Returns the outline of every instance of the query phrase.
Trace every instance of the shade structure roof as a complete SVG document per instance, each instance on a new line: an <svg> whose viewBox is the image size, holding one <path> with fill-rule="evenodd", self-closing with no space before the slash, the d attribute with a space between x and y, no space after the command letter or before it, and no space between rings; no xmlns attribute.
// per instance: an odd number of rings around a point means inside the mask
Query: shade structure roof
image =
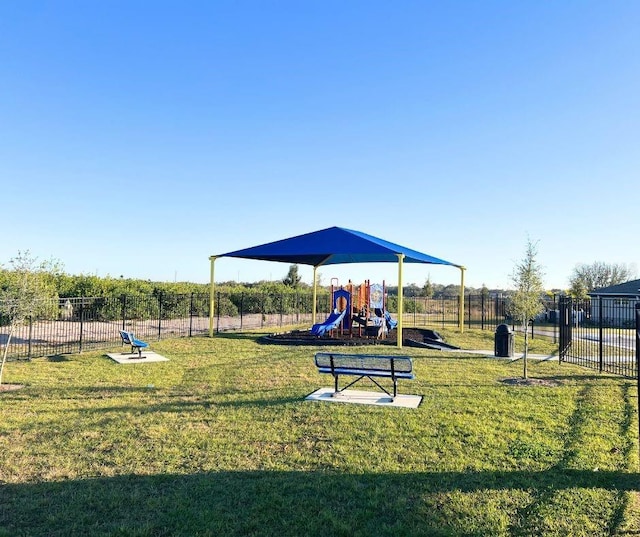
<svg viewBox="0 0 640 537"><path fill-rule="evenodd" d="M398 262L398 254L404 254L403 262L446 265L460 267L460 265L389 242L365 233L340 227L331 227L326 229L219 255L214 257L231 257L317 266L354 263Z"/></svg>

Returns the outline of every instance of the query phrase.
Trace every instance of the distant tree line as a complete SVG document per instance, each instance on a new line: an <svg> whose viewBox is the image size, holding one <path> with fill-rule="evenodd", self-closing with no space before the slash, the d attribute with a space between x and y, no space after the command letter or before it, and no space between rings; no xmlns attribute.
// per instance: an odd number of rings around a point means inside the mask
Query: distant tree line
<svg viewBox="0 0 640 537"><path fill-rule="evenodd" d="M205 294L209 293L209 283L203 284L187 282L156 282L149 280L93 275L71 275L63 272L61 262L49 261L45 264L50 270L41 272L39 277L51 298L100 297L143 296ZM631 265L596 262L589 265L585 264L576 265L569 279L570 287L568 291L572 296L583 297L589 292L595 289L628 281L636 276L637 269ZM215 288L222 293L240 293L245 291L254 293L277 294L288 294L312 289L310 285L302 281L296 265L291 265L286 275L281 280L250 282L229 281L217 283ZM418 297L437 298L459 296L460 286L455 284L446 285L434 283L428 278L422 286L412 283L405 286L403 290L404 297ZM465 295L486 296L509 295L512 291L500 289L489 289L484 285L478 288L465 286ZM15 278L15 269L0 267L0 291L10 287ZM389 296L397 296L397 286L387 286L386 290ZM554 289L550 294L562 294L564 290ZM321 292L328 290L329 286L320 286Z"/></svg>

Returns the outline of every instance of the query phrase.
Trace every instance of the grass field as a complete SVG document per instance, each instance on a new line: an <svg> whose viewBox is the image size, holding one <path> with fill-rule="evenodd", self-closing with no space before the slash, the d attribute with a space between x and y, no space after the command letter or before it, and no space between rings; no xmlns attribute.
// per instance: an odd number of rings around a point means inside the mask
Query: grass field
<svg viewBox="0 0 640 537"><path fill-rule="evenodd" d="M5 382L25 384L24 389L0 392L0 536L189 536L480 535L637 535L640 531L636 382L554 362L529 362L529 376L557 381L557 387L507 385L501 380L522 375L522 363L419 349L373 348L374 352L412 354L417 380L400 382L399 393L421 394L424 400L418 409L307 402L303 397L321 386L331 386L331 378L317 373L312 363L316 348L261 345L256 333L169 340L151 344L168 362L118 366L100 351L7 364ZM462 336L443 331L450 341L471 348L492 348L492 333L472 332ZM550 344L536 338L530 352L548 352Z"/></svg>

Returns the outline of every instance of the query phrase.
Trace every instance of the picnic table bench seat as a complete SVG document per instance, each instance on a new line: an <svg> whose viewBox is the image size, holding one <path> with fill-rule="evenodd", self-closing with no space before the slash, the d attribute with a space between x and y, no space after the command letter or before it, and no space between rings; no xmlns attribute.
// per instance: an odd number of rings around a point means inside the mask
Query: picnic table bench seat
<svg viewBox="0 0 640 537"><path fill-rule="evenodd" d="M334 375L334 394L340 393L364 378L368 378L389 396L393 398L397 397L397 379L414 379L412 358L405 355L352 354L323 352L317 352L315 356L315 364L319 372ZM391 378L393 382L393 396L373 377ZM339 375L349 375L359 377L342 389L339 389Z"/></svg>

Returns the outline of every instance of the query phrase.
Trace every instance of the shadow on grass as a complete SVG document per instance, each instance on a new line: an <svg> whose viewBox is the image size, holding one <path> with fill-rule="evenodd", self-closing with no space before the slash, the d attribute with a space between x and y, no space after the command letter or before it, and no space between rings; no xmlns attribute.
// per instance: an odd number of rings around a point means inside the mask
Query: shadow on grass
<svg viewBox="0 0 640 537"><path fill-rule="evenodd" d="M128 387L117 386L87 387L80 389L57 389L56 393L59 400L91 400L114 401L113 405L101 405L90 408L70 408L69 413L82 415L103 414L109 412L145 414L182 412L194 409L226 408L264 408L303 403L309 392L304 390L293 396L281 397L279 389L263 389L252 392L247 390L239 391L232 389L217 391L215 395L205 394L194 394L188 391L182 392L161 393L156 400L155 395L158 391L152 384L148 386ZM29 390L28 386L19 393L9 392L3 393L3 401L10 405L29 397L40 398L43 394L37 390ZM153 397L133 401L128 396ZM62 407L59 412L66 412Z"/></svg>
<svg viewBox="0 0 640 537"><path fill-rule="evenodd" d="M214 338L223 339L235 340L250 341L258 342L260 338L261 338L268 334L261 332L248 332L244 331L242 332L230 331L228 332L222 332L214 333Z"/></svg>
<svg viewBox="0 0 640 537"><path fill-rule="evenodd" d="M25 339L15 335L13 335L10 342L12 345L44 344L48 342L43 339ZM0 345L5 346L9 338L9 334L5 333L0 333Z"/></svg>
<svg viewBox="0 0 640 537"><path fill-rule="evenodd" d="M227 471L189 475L126 476L69 481L27 484L4 484L0 490L0 535L60 536L87 535L296 535L469 535L463 526L465 517L456 517L447 511L445 493L481 493L481 499L494 490L508 494L518 491L544 490L548 492L579 488L615 491L640 491L639 474L552 469L539 472L446 472L395 474L344 474L331 471ZM495 529L490 521L485 521L486 528L479 527L471 534L484 535Z"/></svg>
<svg viewBox="0 0 640 537"><path fill-rule="evenodd" d="M70 361L69 357L62 354L58 354L54 355L50 355L45 357L47 361L56 363L61 362L66 362Z"/></svg>
<svg viewBox="0 0 640 537"><path fill-rule="evenodd" d="M305 397L277 398L270 399L262 398L255 398L224 400L198 397L194 398L187 394L183 395L177 394L169 397L175 398L175 402L168 399L160 403L140 404L133 405L124 403L121 405L91 409L83 409L82 414L103 414L108 411L125 413L134 412L138 414L171 413L182 413L193 409L230 408L258 408L277 407L292 403L299 404ZM228 392L228 395L236 395L235 392Z"/></svg>
<svg viewBox="0 0 640 537"><path fill-rule="evenodd" d="M620 378L606 373L598 375L599 374L587 374L559 375L536 375L536 371L531 372L531 367L529 370L531 376L538 378L544 378L557 381L567 385L580 386L589 383L597 382L604 385L605 381L610 381L615 384L620 383Z"/></svg>

